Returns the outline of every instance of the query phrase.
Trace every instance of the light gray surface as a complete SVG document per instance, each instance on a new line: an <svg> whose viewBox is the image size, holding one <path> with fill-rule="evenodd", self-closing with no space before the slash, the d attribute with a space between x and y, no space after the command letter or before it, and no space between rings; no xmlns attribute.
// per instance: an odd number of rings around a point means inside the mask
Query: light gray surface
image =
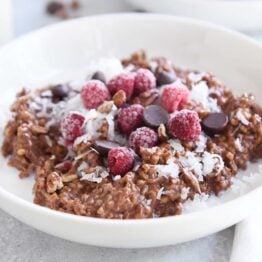
<svg viewBox="0 0 262 262"><path fill-rule="evenodd" d="M159 248L126 250L128 249L114 249L94 247L78 244L56 238L31 228L17 221L2 211L0 211L0 262L59 262L61 261L66 262L98 262L102 261L113 262L131 261L140 262L172 261L181 262L228 262L232 246L233 236L233 228L228 229L202 239L174 246Z"/></svg>
<svg viewBox="0 0 262 262"><path fill-rule="evenodd" d="M234 233L234 229L231 228L205 238L179 245L168 247L151 249L133 250L108 249L81 245L53 237L33 229L19 222L0 210L0 262L21 262L46 262L61 261L65 262L98 261L116 262L121 261L165 261L188 262L198 261L205 262L225 262L229 261L232 245ZM18 36L37 28L58 21L57 19L46 15L44 11L44 7L47 0L12 0L14 5L14 14L15 36ZM132 7L120 0L85 0L87 9L85 13L90 14L117 11L132 11Z"/></svg>

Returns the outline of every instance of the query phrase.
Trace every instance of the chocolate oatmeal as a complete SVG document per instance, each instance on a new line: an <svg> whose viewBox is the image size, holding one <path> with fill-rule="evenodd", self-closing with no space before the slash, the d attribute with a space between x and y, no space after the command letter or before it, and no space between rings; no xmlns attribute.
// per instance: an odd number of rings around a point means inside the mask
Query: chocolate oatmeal
<svg viewBox="0 0 262 262"><path fill-rule="evenodd" d="M31 91L24 89L19 92L11 108L12 116L5 128L2 150L3 155L8 158L8 163L19 170L21 179L35 174L34 200L36 204L60 211L83 216L117 219L131 219L159 217L177 215L183 213L183 203L200 195L210 196L230 188L233 178L240 169L246 169L248 161L255 161L262 157L262 139L261 108L256 104L252 95L246 94L236 96L210 73L185 70L175 67L172 62L164 58L148 59L145 53L141 51L122 61L121 72L108 80L106 72L98 71L92 73L91 77L78 88L70 83L62 83Z"/></svg>

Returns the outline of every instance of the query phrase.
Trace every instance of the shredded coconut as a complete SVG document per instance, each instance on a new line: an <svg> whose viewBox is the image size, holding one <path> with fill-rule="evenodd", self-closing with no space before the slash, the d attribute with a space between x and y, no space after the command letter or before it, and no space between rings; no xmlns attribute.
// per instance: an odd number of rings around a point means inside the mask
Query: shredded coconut
<svg viewBox="0 0 262 262"><path fill-rule="evenodd" d="M179 174L179 167L175 162L174 164L174 159L169 159L167 163L167 165L156 165L155 167L156 173L157 171L158 176L163 176L167 177L170 176L174 178L177 178Z"/></svg>
<svg viewBox="0 0 262 262"><path fill-rule="evenodd" d="M80 180L86 180L90 182L101 183L103 179L104 178L108 176L109 176L109 174L105 169L105 168L100 166L96 166L95 172L86 174L82 172L82 176Z"/></svg>
<svg viewBox="0 0 262 262"><path fill-rule="evenodd" d="M186 200L188 196L188 192L189 194L190 188L188 187L184 187L183 189L182 187L181 194L181 198L182 200Z"/></svg>
<svg viewBox="0 0 262 262"><path fill-rule="evenodd" d="M209 97L209 89L206 82L204 81L202 81L197 84L193 84L192 86L192 90L190 92L189 99L201 103L203 107L207 110L211 112L219 112L220 110L220 108L217 103L217 100L213 98Z"/></svg>
<svg viewBox="0 0 262 262"><path fill-rule="evenodd" d="M214 171L215 168L216 170L216 175L220 173L223 170L224 166L224 162L221 156L217 154L212 154L206 151L203 156L203 175L208 175Z"/></svg>
<svg viewBox="0 0 262 262"><path fill-rule="evenodd" d="M179 152L184 151L184 148L181 143L180 140L176 139L171 139L169 140L168 141L170 145L171 145L174 150Z"/></svg>
<svg viewBox="0 0 262 262"><path fill-rule="evenodd" d="M241 143L239 138L238 137L235 141L235 145L240 152L243 152L243 147Z"/></svg>
<svg viewBox="0 0 262 262"><path fill-rule="evenodd" d="M158 192L156 198L158 200L160 200L164 190L164 187L161 187Z"/></svg>
<svg viewBox="0 0 262 262"><path fill-rule="evenodd" d="M196 150L194 151L199 152L204 152L206 148L207 138L207 136L203 133L199 136L199 140L195 143L196 145Z"/></svg>
<svg viewBox="0 0 262 262"><path fill-rule="evenodd" d="M236 118L244 125L249 125L249 122L243 114L241 109L239 109L236 114Z"/></svg>

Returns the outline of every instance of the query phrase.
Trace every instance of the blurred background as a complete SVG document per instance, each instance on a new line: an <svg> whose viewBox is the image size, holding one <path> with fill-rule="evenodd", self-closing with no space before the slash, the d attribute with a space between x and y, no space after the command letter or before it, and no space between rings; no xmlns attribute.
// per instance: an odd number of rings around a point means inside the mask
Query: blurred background
<svg viewBox="0 0 262 262"><path fill-rule="evenodd" d="M223 25L243 32L262 41L262 0L0 0L0 44L8 41L11 39L43 26L69 19L83 16L106 13L125 12L151 12L180 15L190 17Z"/></svg>

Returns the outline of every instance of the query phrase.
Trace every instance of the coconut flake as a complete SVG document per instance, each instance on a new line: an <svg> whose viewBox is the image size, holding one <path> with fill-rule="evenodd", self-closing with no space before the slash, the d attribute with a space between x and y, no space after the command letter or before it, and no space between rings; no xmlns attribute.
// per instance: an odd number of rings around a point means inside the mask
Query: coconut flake
<svg viewBox="0 0 262 262"><path fill-rule="evenodd" d="M188 192L189 194L190 188L188 187L184 187L183 189L182 187L181 194L181 198L182 200L186 200L188 196Z"/></svg>
<svg viewBox="0 0 262 262"><path fill-rule="evenodd" d="M156 198L158 200L160 200L164 190L164 187L161 187L158 192Z"/></svg>
<svg viewBox="0 0 262 262"><path fill-rule="evenodd" d="M85 169L89 166L87 162L82 162L77 169L79 171L81 171Z"/></svg>
<svg viewBox="0 0 262 262"><path fill-rule="evenodd" d="M119 175L115 175L117 176L113 176L113 181L117 181L121 179L121 176Z"/></svg>
<svg viewBox="0 0 262 262"><path fill-rule="evenodd" d="M168 141L170 145L171 145L174 150L179 152L184 151L184 148L181 143L180 140L176 139L171 139L169 140Z"/></svg>
<svg viewBox="0 0 262 262"><path fill-rule="evenodd" d="M243 147L241 143L239 138L238 137L235 141L235 145L239 151L239 152L243 152Z"/></svg>
<svg viewBox="0 0 262 262"><path fill-rule="evenodd" d="M212 154L206 151L203 155L203 175L208 175L213 172L216 167L216 173L215 175L219 174L223 169L224 167L224 162L221 156L217 154Z"/></svg>
<svg viewBox="0 0 262 262"><path fill-rule="evenodd" d="M192 86L192 90L190 92L189 99L192 100L197 101L195 102L200 102L203 106L205 109L207 106L207 100L209 91L208 88L207 83L204 81L202 81L197 84L193 85Z"/></svg>
<svg viewBox="0 0 262 262"><path fill-rule="evenodd" d="M180 170L178 165L172 161L175 159L170 159L170 163L169 160L167 165L155 165L155 169L158 175L158 176L162 176L166 177L170 176L174 178L177 178L179 174Z"/></svg>
<svg viewBox="0 0 262 262"><path fill-rule="evenodd" d="M86 174L82 172L82 178L79 180L86 180L90 182L101 183L103 179L104 178L108 176L109 176L109 174L105 169L105 168L100 166L96 166L95 172L90 173Z"/></svg>
<svg viewBox="0 0 262 262"><path fill-rule="evenodd" d="M199 152L204 152L206 148L207 138L207 137L203 132L199 137L198 141L194 144L196 144L196 150L194 151Z"/></svg>
<svg viewBox="0 0 262 262"><path fill-rule="evenodd" d="M52 147L52 141L49 136L46 135L45 138L46 142L49 147Z"/></svg>
<svg viewBox="0 0 262 262"><path fill-rule="evenodd" d="M249 125L249 122L243 114L241 109L238 109L238 110L235 116L236 116L237 119L244 125Z"/></svg>
<svg viewBox="0 0 262 262"><path fill-rule="evenodd" d="M209 89L207 83L204 81L202 81L197 84L193 84L192 86L192 90L190 92L189 99L201 103L204 108L205 109L211 112L217 112L221 111L221 110L217 103L217 100L213 98L209 97Z"/></svg>

